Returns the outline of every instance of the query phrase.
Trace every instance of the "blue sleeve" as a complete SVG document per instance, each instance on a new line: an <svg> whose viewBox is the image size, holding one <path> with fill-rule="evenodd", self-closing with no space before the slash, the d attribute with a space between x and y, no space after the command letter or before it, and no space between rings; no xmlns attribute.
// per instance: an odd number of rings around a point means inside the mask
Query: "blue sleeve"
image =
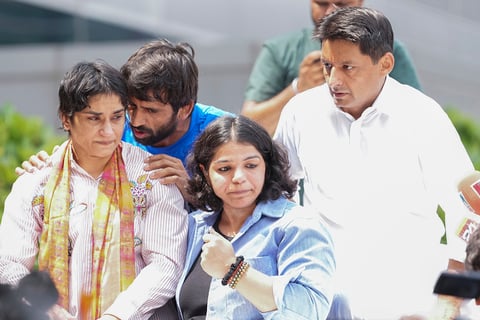
<svg viewBox="0 0 480 320"><path fill-rule="evenodd" d="M330 309L334 293L333 276L335 269L335 261L332 240L329 233L318 216L313 215L310 217L296 216L286 228L278 249L278 277L274 280L273 291L278 310L271 313L272 318L276 319L275 313L281 314L284 319L325 319Z"/></svg>

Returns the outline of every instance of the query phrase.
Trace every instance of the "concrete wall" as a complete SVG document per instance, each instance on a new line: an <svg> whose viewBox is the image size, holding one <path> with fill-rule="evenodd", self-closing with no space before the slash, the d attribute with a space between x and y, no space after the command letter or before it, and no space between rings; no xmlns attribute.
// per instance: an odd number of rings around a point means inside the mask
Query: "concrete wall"
<svg viewBox="0 0 480 320"><path fill-rule="evenodd" d="M120 67L127 59L143 42L122 43L93 45L48 46L23 46L4 48L0 49L0 106L6 103L11 103L20 111L27 115L39 116L52 125L58 126L56 111L58 104L57 92L59 83L65 72L77 62L83 60L104 59L116 67ZM233 112L239 112L243 98L243 92L255 52L249 50L249 46L238 43L226 46L210 47L196 46L196 60L200 68L199 85L199 102L214 105Z"/></svg>
<svg viewBox="0 0 480 320"><path fill-rule="evenodd" d="M223 0L180 0L176 1L158 0L136 1L136 6L127 5L123 10L114 10L104 17L117 22L121 21L144 28L165 28L172 34L193 44L196 51L196 58L200 71L199 101L239 113L243 98L243 93L250 70L262 42L271 36L311 24L309 13L308 0L288 0L284 1L262 0L227 1ZM382 0L366 0L364 5L378 8L391 19L397 37L406 44L416 64L424 91L443 105L454 105L480 119L479 100L480 77L476 74L480 71L480 20L471 12L480 7L478 0L404 0L400 1ZM142 41L125 43L107 43L91 45L76 44L72 45L0 47L0 106L9 101L25 114L42 116L48 122L56 125L57 90L59 82L65 71L78 61L102 58L119 68L132 52L141 45ZM100 4L121 7L121 3L132 3L124 0L83 1L71 0L57 1L33 0L28 2L44 3L52 6L61 2L67 9L73 7L83 15L95 14L104 15L109 11L87 6Z"/></svg>

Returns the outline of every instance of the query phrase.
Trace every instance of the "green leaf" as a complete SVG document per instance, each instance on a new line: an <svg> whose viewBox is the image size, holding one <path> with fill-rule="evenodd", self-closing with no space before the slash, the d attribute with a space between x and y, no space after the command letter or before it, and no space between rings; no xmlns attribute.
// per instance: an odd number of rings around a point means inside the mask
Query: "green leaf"
<svg viewBox="0 0 480 320"><path fill-rule="evenodd" d="M0 107L0 207L0 219L3 213L4 202L11 189L12 184L16 179L15 168L21 165L22 162L42 149L50 153L54 146L59 144L67 138L65 134L61 133L42 121L41 117L27 117L18 112L12 105L7 104Z"/></svg>

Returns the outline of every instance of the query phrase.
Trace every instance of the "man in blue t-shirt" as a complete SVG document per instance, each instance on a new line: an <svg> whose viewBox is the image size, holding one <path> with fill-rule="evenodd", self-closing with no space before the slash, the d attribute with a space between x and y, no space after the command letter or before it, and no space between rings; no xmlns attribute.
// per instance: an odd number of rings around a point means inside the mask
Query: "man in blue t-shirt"
<svg viewBox="0 0 480 320"><path fill-rule="evenodd" d="M198 81L198 68L194 61L194 49L187 43L179 43L175 44L165 39L148 42L132 54L125 64L120 69L127 82L130 100L130 105L128 109L128 120L125 125L123 140L139 146L153 154L145 160L147 170L153 170L151 177L159 179L164 184L175 183L187 200L184 190L188 176L185 167L185 160L195 139L211 121L222 115L230 113L211 106L207 106L197 103Z"/></svg>
<svg viewBox="0 0 480 320"><path fill-rule="evenodd" d="M185 161L195 139L211 121L220 116L231 113L214 107L197 103L198 81L198 68L194 60L194 49L187 43L173 43L165 39L149 41L132 54L125 64L120 69L127 82L130 102L122 140L136 145L153 154L145 160L145 169L152 171L151 177L157 179L164 184L175 183L184 196L187 202L185 188L188 175L185 168ZM17 174L21 174L24 170L31 171L35 167L43 167L43 162L48 160L48 154L42 151L22 164L22 168L16 168Z"/></svg>
<svg viewBox="0 0 480 320"><path fill-rule="evenodd" d="M128 116L129 121L126 122L122 140L138 146L154 155L165 154L180 159L184 163L193 143L196 138L212 120L227 113L227 112L212 106L204 105L196 102L193 107L189 118L190 122L188 129L177 141L172 144L161 144L161 140L153 141L152 144L143 144L136 140L132 126L130 117Z"/></svg>

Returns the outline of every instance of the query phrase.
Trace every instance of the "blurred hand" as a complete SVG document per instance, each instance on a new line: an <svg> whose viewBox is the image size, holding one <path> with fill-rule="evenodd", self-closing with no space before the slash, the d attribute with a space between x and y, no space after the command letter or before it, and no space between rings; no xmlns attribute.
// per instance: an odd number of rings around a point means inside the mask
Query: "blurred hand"
<svg viewBox="0 0 480 320"><path fill-rule="evenodd" d="M76 317L72 316L69 312L62 307L58 305L54 305L48 312L48 317L49 315L50 320L76 320Z"/></svg>
<svg viewBox="0 0 480 320"><path fill-rule="evenodd" d="M424 316L418 315L410 315L408 316L403 316L398 320L428 320L428 318Z"/></svg>
<svg viewBox="0 0 480 320"><path fill-rule="evenodd" d="M109 314L105 314L101 316L98 320L118 320L121 319L117 317Z"/></svg>
<svg viewBox="0 0 480 320"><path fill-rule="evenodd" d="M228 271L232 263L235 263L236 259L233 248L230 242L212 228L211 227L209 232L203 236L204 244L202 247L201 260L201 265L204 271L212 277L215 278L223 278Z"/></svg>
<svg viewBox="0 0 480 320"><path fill-rule="evenodd" d="M299 72L297 86L299 92L301 92L319 85L325 83L325 80L323 70L323 65L321 61L321 50L316 50L318 51L313 51L306 55L299 67Z"/></svg>
<svg viewBox="0 0 480 320"><path fill-rule="evenodd" d="M460 315L460 310L463 300L459 298L453 296L441 295L437 295L437 302L431 315L429 315L428 320L453 320L457 319Z"/></svg>
<svg viewBox="0 0 480 320"><path fill-rule="evenodd" d="M188 201L188 195L186 191L187 181L189 177L185 169L181 160L177 158L164 154L160 154L156 155L152 155L144 160L145 164L144 170L153 172L149 176L154 179L159 179L160 183L165 184L175 184L181 192L184 198Z"/></svg>

